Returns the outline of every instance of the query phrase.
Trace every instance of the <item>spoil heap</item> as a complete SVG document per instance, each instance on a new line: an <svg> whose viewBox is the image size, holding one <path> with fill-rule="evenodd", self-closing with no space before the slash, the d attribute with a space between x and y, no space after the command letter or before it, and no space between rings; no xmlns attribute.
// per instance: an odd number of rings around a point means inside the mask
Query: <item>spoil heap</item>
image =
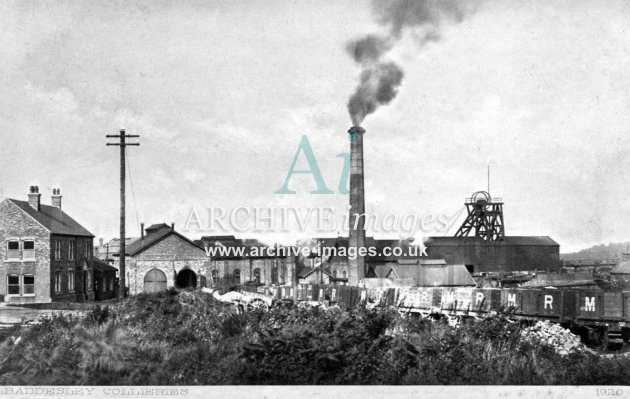
<svg viewBox="0 0 630 399"><path fill-rule="evenodd" d="M569 355L571 353L580 353L587 352L594 353L581 342L580 337L573 334L568 330L557 324L553 324L548 321L538 321L536 324L523 330L521 334L523 340L532 343L546 344L554 348L557 353L563 356Z"/></svg>

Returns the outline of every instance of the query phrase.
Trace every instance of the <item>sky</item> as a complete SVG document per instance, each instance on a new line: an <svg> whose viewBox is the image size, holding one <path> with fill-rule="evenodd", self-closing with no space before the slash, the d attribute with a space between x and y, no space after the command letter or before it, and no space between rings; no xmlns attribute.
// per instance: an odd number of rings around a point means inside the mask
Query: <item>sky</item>
<svg viewBox="0 0 630 399"><path fill-rule="evenodd" d="M352 125L345 106L358 81L360 70L346 51L347 42L371 33L383 33L369 1L114 1L0 2L0 89L0 195L26 200L29 185L39 185L43 203L49 203L53 187L61 188L64 209L98 238L112 239L119 233L119 156L117 147L106 147L106 136L125 128L129 134L139 134L141 146L128 148L127 236L139 236L139 223L174 223L178 230L186 224L194 207L205 218L207 208L261 207L266 209L331 207L337 216L345 215L348 196L337 191L344 160L336 156L349 151L347 129ZM466 197L487 187L487 165L491 170L491 194L503 197L506 235L551 235L566 253L596 244L629 240L630 213L628 177L630 142L630 5L620 1L540 1L518 2L483 1L461 21L444 23L440 39L419 45L416 30L407 31L387 56L403 67L404 77L395 99L364 119L366 210L376 214L452 215L461 210ZM289 186L296 195L278 195L303 135L308 139L331 195L312 195L316 185L310 175L294 175ZM285 242L321 232L244 232L236 235ZM225 232L207 230L186 232L191 238ZM367 232L385 238L393 233ZM448 235L464 220L461 215ZM298 168L307 164L299 157Z"/></svg>

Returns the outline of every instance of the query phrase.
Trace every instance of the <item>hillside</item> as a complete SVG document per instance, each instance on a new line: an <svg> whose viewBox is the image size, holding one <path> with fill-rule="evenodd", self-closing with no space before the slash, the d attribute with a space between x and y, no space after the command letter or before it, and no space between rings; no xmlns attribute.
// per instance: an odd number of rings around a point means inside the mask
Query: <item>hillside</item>
<svg viewBox="0 0 630 399"><path fill-rule="evenodd" d="M626 253L630 252L630 242L624 242L620 243L610 243L606 245L604 244L597 245L577 252L562 254L560 256L562 260L589 260L612 259L621 259L622 253Z"/></svg>

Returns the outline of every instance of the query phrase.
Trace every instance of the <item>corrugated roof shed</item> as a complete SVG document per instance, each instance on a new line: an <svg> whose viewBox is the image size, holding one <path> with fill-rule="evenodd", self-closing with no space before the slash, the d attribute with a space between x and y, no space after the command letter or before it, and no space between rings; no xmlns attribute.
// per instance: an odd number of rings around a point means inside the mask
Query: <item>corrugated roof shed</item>
<svg viewBox="0 0 630 399"><path fill-rule="evenodd" d="M620 263L611 270L611 274L630 274L630 261L621 261Z"/></svg>
<svg viewBox="0 0 630 399"><path fill-rule="evenodd" d="M396 264L380 264L371 266L368 274L374 274L376 278L386 278L398 280L407 280L412 279L415 286L472 286L476 285L470 274L464 265L447 265L443 259L424 259L413 262L399 262Z"/></svg>
<svg viewBox="0 0 630 399"><path fill-rule="evenodd" d="M500 245L529 246L535 246L539 245L546 246L558 246L559 244L554 240L548 236L506 236L503 240L490 243L478 237L428 237L425 241L426 246L434 245L449 246L459 246L491 244Z"/></svg>

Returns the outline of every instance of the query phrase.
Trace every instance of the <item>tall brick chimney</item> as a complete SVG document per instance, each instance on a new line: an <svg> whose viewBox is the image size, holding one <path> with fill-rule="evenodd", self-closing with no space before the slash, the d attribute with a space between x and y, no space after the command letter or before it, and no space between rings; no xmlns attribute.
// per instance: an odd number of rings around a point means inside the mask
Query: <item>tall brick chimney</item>
<svg viewBox="0 0 630 399"><path fill-rule="evenodd" d="M41 193L40 195L38 186L30 186L30 191L28 195L28 201L30 206L34 209L38 211L40 211L40 203Z"/></svg>
<svg viewBox="0 0 630 399"><path fill-rule="evenodd" d="M364 256L360 256L358 251L365 247L365 216L359 216L364 215L365 211L364 177L363 154L363 135L366 130L359 126L353 126L348 131L351 143L350 195L349 204L351 207L349 210L349 247L356 251L357 255L355 259L349 259L349 270L348 283L351 285L357 285L358 281L364 278L365 274L365 260Z"/></svg>
<svg viewBox="0 0 630 399"><path fill-rule="evenodd" d="M51 201L51 205L56 208L61 209L61 203L62 197L60 193L60 189L58 188L53 188L52 192Z"/></svg>

